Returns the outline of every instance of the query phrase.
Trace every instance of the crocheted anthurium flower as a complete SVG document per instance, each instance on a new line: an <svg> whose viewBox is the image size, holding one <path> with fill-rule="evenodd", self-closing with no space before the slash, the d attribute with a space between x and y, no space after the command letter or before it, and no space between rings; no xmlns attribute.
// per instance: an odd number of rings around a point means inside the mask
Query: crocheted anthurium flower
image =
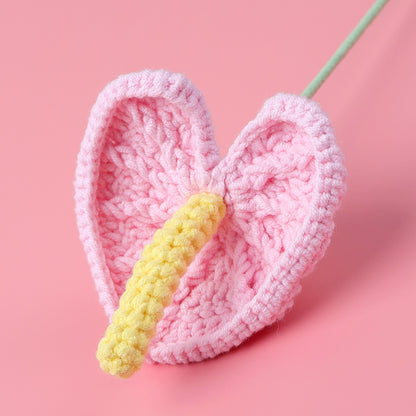
<svg viewBox="0 0 416 416"><path fill-rule="evenodd" d="M77 223L101 303L111 322L97 352L102 368L112 374L127 377L140 367L145 355L148 361L173 364L204 360L229 350L257 331L281 319L300 289L300 281L324 253L333 229L333 217L344 191L345 171L342 154L335 141L331 125L326 115L314 101L295 95L279 94L267 100L257 117L246 126L222 161L214 140L212 124L201 93L184 76L163 71L146 71L120 76L104 89L93 108L78 158L75 186Z"/></svg>

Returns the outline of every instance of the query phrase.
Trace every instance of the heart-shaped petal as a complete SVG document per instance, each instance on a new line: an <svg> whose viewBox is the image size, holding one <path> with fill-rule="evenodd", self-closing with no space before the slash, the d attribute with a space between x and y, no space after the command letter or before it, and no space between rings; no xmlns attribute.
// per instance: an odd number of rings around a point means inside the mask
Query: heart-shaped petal
<svg viewBox="0 0 416 416"><path fill-rule="evenodd" d="M227 157L219 163L218 152L212 138L212 128L200 95L184 77L164 72L147 72L125 76L124 81L106 88L106 99L99 98L94 108L79 159L77 174L77 212L80 231L102 302L110 317L117 304L117 300L144 245L175 209L186 201L189 194L206 191L222 195L227 206L227 213L216 234L197 256L183 277L170 305L166 309L149 350L148 360L166 363L178 363L203 360L229 350L257 331L283 317L300 288L300 280L323 254L333 229L333 217L344 191L345 173L342 154L335 142L333 131L328 118L318 105L312 101L295 95L279 94L267 101L255 119L247 125L231 148ZM163 78L155 92L149 87L134 87L143 75ZM175 100L177 92L167 80L175 76L176 85L186 85L188 93ZM180 151L175 163L170 162L174 146ZM152 151L142 144L148 141L157 149ZM171 121L178 119L186 122L187 127ZM106 104L107 111L100 109Z"/></svg>

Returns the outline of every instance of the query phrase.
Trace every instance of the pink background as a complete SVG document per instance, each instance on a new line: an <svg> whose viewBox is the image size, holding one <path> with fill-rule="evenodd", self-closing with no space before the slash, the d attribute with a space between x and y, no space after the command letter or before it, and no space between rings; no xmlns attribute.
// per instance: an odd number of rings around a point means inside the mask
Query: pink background
<svg viewBox="0 0 416 416"><path fill-rule="evenodd" d="M130 380L121 381L102 373L95 358L96 346L108 323L99 305L75 225L73 190L75 162L91 106L100 90L120 73L160 67L186 74L203 92L213 116L218 141L223 155L244 125L255 116L265 99L279 91L300 93L371 4L372 0L335 1L325 0L194 1L48 1L0 2L0 118L1 122L0 181L1 197L0 238L2 274L0 301L1 340L0 413L6 415L85 415L136 414L171 415L256 414L309 415L416 414L416 336L415 331L416 295L416 121L414 100L416 81L416 5L413 0L393 0L315 97L330 115L346 157L349 172L347 196L337 218L337 227L329 253L305 282L294 308L278 327L269 328L230 353L205 363L183 366L147 366Z"/></svg>

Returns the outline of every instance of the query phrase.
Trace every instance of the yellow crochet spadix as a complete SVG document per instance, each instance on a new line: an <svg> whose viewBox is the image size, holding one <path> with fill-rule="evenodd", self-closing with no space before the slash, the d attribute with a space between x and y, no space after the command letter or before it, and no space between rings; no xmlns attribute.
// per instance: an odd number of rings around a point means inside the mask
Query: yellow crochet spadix
<svg viewBox="0 0 416 416"><path fill-rule="evenodd" d="M148 348L150 340L155 334L157 324L163 315L163 309L169 304L183 274L196 255L216 231L220 222L224 218L226 210L222 197L209 193L202 193L191 196L186 204L179 209L154 235L151 243L144 247L141 259L135 264L132 277L127 282L125 291L120 299L119 306L113 316L112 322L108 327L105 335L98 345L97 356L102 369L110 374L123 378L127 378L140 368Z"/></svg>

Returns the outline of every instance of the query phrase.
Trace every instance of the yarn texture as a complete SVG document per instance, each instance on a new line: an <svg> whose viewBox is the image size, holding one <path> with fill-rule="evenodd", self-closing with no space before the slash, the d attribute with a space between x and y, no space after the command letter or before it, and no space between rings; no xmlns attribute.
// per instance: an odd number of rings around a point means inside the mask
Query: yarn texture
<svg viewBox="0 0 416 416"><path fill-rule="evenodd" d="M225 216L212 236L195 256L187 268L180 266L183 276L173 272L171 303L162 311L169 299L171 290L161 290L151 310L149 325L134 311L129 322L132 337L140 346L132 356L135 369L147 350L146 361L172 364L199 361L216 356L238 345L255 332L283 318L301 287L301 280L324 254L334 227L333 219L345 190L344 158L336 142L330 121L318 104L307 98L289 94L278 94L267 100L258 114L243 130L222 161L215 142L211 120L201 94L186 77L161 70L147 70L121 76L107 86L99 96L92 110L78 157L75 184L75 194L77 223L100 300L110 321L118 325L119 317L115 312L124 302L123 294L137 260L148 255L145 248L159 229L194 195L209 194L221 197L226 207ZM144 266L139 260L133 274L139 288L146 285L149 278L153 285L170 285L157 274L148 274L140 270ZM110 362L108 371L127 376L130 370L118 363L115 370ZM103 346L104 356L113 348ZM141 330L149 331L143 338Z"/></svg>
<svg viewBox="0 0 416 416"><path fill-rule="evenodd" d="M134 267L133 276L128 280L124 294L120 298L119 307L114 313L112 321L98 347L97 356L104 371L122 378L127 378L140 368L148 348L150 339L154 336L157 323L163 315L163 308L170 304L172 295L178 286L179 280L195 256L216 230L219 223L224 217L226 209L222 198L214 194L204 193L193 195L185 205L155 233L151 243L144 247L141 258Z"/></svg>

